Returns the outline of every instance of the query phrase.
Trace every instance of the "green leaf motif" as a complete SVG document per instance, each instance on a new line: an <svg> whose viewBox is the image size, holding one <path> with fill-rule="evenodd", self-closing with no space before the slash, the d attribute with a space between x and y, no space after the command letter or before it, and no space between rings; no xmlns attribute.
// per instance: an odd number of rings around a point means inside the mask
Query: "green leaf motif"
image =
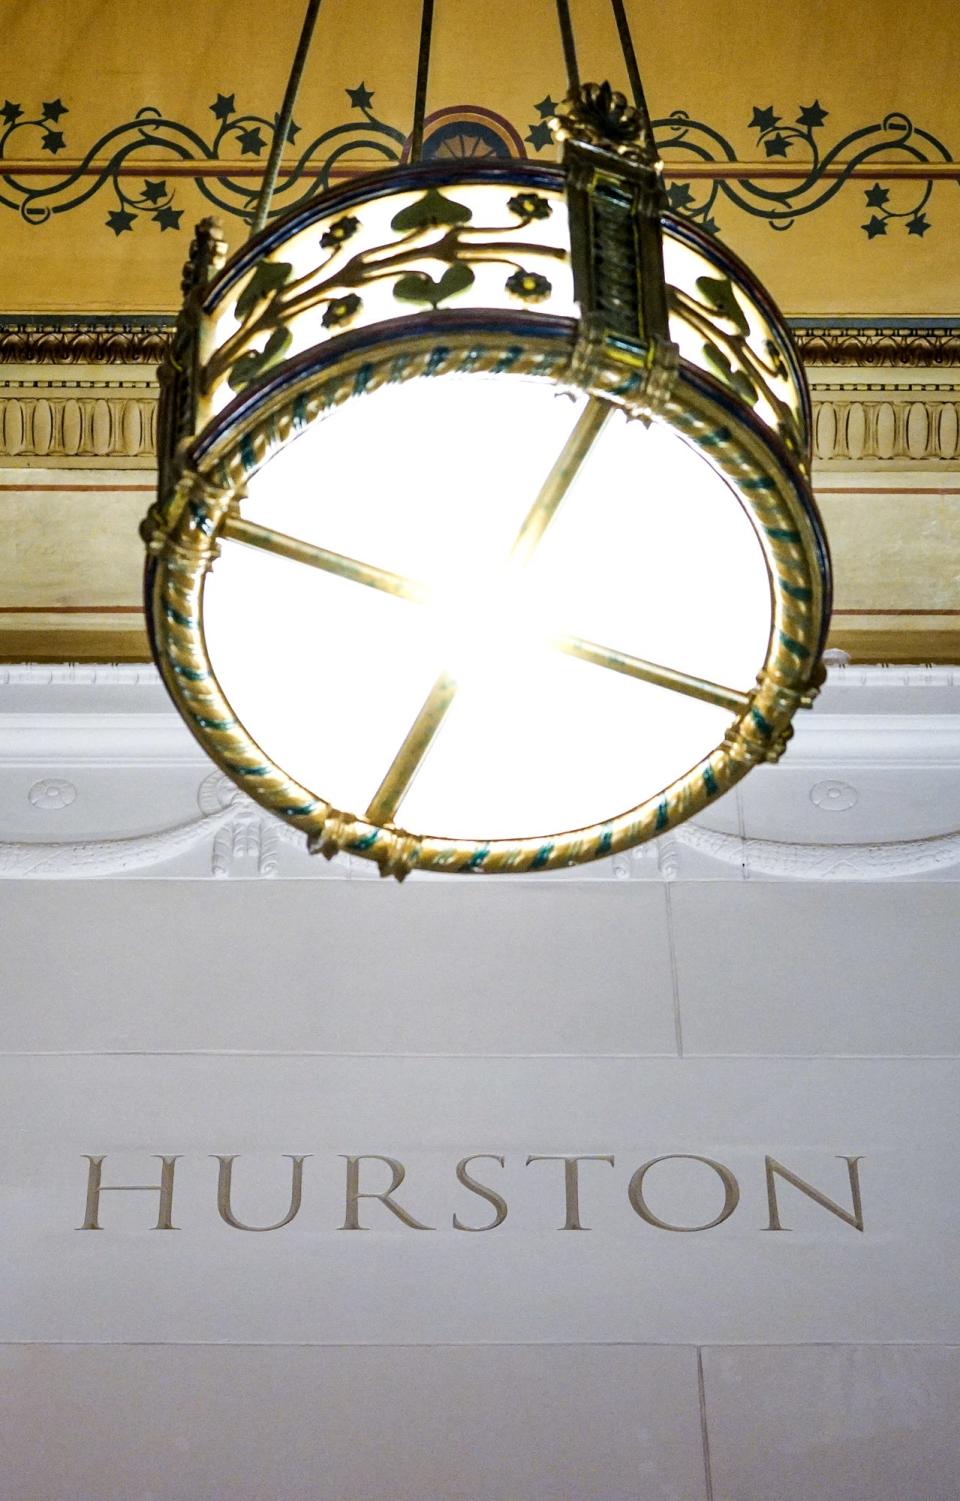
<svg viewBox="0 0 960 1501"><path fill-rule="evenodd" d="M228 379L228 383L231 389L238 392L281 361L292 339L292 334L288 328L279 325L272 332L262 352L254 350L248 351L239 357L232 367Z"/></svg>
<svg viewBox="0 0 960 1501"><path fill-rule="evenodd" d="M475 280L474 272L463 262L453 262L437 281L424 272L411 272L399 278L393 289L393 296L398 299L436 308L439 303L469 288Z"/></svg>
<svg viewBox="0 0 960 1501"><path fill-rule="evenodd" d="M732 322L739 332L745 336L749 335L749 325L728 278L697 277L696 284L698 290L716 310L721 316Z"/></svg>
<svg viewBox="0 0 960 1501"><path fill-rule="evenodd" d="M395 230L401 232L445 226L451 227L469 222L473 217L471 209L445 197L436 189L430 188L422 197L397 213L391 221L391 227Z"/></svg>
<svg viewBox="0 0 960 1501"><path fill-rule="evenodd" d="M766 343L767 354L771 367L776 375L782 378L786 378L789 374L782 354L778 346L771 340L767 340Z"/></svg>
<svg viewBox="0 0 960 1501"><path fill-rule="evenodd" d="M292 268L290 263L262 261L256 267L249 281L237 299L235 310L237 318L243 322L256 305L285 284L290 275Z"/></svg>
<svg viewBox="0 0 960 1501"><path fill-rule="evenodd" d="M739 368L734 368L728 356L712 343L704 343L703 352L708 364L724 383L741 396L749 405L755 406L759 398L758 390L746 372Z"/></svg>

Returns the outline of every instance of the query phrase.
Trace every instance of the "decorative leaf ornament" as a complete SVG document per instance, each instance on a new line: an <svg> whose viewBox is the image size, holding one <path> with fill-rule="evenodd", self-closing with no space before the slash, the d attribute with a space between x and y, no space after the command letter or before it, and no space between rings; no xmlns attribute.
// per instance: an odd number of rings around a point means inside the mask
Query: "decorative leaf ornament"
<svg viewBox="0 0 960 1501"><path fill-rule="evenodd" d="M267 298L286 283L291 273L292 267L290 263L282 262L261 261L257 265L248 283L237 299L236 306L236 316L242 322L252 312L256 305Z"/></svg>
<svg viewBox="0 0 960 1501"><path fill-rule="evenodd" d="M729 279L701 276L696 279L696 287L703 297L724 317L734 324L740 333L746 337L750 331L749 324Z"/></svg>
<svg viewBox="0 0 960 1501"><path fill-rule="evenodd" d="M394 287L393 294L399 300L437 307L440 303L465 290L473 284L475 277L469 266L461 261L455 261L436 281L423 271L414 271L399 278Z"/></svg>
<svg viewBox="0 0 960 1501"><path fill-rule="evenodd" d="M445 226L452 227L469 222L472 217L472 210L443 196L438 190L430 188L420 198L397 213L391 221L391 227L398 232L422 230Z"/></svg>

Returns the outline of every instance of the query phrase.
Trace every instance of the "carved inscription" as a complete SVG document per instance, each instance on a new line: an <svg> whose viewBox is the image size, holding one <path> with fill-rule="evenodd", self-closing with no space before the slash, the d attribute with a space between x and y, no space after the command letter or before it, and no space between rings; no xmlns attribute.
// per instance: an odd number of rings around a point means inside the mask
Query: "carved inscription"
<svg viewBox="0 0 960 1501"><path fill-rule="evenodd" d="M707 1155L677 1153L653 1157L632 1169L624 1191L628 1204L640 1221L656 1231L698 1233L713 1230L732 1217L741 1203L740 1182L729 1167ZM406 1181L406 1166L396 1157L381 1154L341 1155L345 1166L343 1222L328 1228L346 1231L383 1230L392 1224L423 1233L441 1228L421 1221L397 1196ZM837 1155L845 1165L850 1208L767 1153L761 1163L768 1222L755 1228L773 1232L790 1231L789 1194L783 1196L783 1184L847 1226L862 1233L865 1229L860 1176L861 1155ZM145 1214L144 1228L169 1231L183 1228L174 1222L175 1172L182 1155L153 1154L160 1165L159 1181L127 1183L104 1181L105 1155L86 1155L87 1173L84 1219L78 1230L103 1231L103 1194L123 1192L156 1195L156 1222L151 1226L152 1209ZM268 1223L249 1223L239 1218L233 1206L234 1171L242 1172L242 1156L212 1154L218 1169L210 1205L228 1227L239 1231L261 1233L282 1230L298 1218L304 1198L304 1165L313 1154L287 1154L280 1159L291 1166L277 1170L285 1200L285 1213ZM556 1180L559 1226L554 1220L551 1227L575 1233L602 1227L588 1223L581 1202L581 1164L603 1164L616 1169L614 1154L556 1155L529 1154L523 1161L526 1168L539 1164L561 1164L562 1172L552 1171ZM508 1162L503 1154L476 1153L457 1161L452 1176L459 1185L494 1213L485 1223L473 1223L462 1202L446 1222L454 1232L483 1233L499 1229L509 1217L509 1206L504 1194L469 1171L474 1163L493 1164L503 1170ZM691 1162L703 1166L705 1214L696 1223L674 1223L650 1207L651 1184L669 1180L670 1163ZM835 1193L835 1169L824 1168ZM716 1212L716 1186L722 1190L722 1206Z"/></svg>

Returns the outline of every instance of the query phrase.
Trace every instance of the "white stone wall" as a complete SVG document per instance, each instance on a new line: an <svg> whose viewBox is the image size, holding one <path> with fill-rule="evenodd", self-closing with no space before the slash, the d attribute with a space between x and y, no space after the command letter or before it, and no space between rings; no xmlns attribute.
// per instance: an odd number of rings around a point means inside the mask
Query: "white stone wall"
<svg viewBox="0 0 960 1501"><path fill-rule="evenodd" d="M780 767L755 773L702 824L689 825L639 856L536 880L411 877L401 888L362 862L313 862L211 774L144 669L6 669L0 698L0 1196L0 1493L14 1501L261 1501L266 1496L351 1501L954 1501L960 1490L958 1256L957 767L955 673L841 669ZM359 1198L351 1231L349 1157L392 1159L404 1169L392 1201ZM359 1192L384 1194L396 1173L389 1160L356 1165ZM166 1229L159 1229L161 1157L173 1158ZM562 1163L527 1158L582 1156L575 1195ZM90 1158L104 1158L91 1231ZM234 1157L229 1199L217 1194L225 1157ZM507 1206L457 1180L457 1165L467 1171Z"/></svg>

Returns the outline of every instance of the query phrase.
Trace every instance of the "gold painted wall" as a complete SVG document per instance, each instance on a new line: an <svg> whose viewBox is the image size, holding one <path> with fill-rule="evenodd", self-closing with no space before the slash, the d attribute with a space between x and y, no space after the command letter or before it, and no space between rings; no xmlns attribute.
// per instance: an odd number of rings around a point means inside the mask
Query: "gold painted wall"
<svg viewBox="0 0 960 1501"><path fill-rule="evenodd" d="M869 0L858 8L832 0L763 8L737 0L690 0L682 8L651 0L627 0L655 118L683 109L693 120L682 143L679 124L659 128L678 204L694 209L706 201L719 168L742 175L726 179L708 213L728 243L751 262L788 314L960 315L960 195L951 158L960 157L960 92L956 87L960 8L955 0L929 0L910 8L895 0ZM159 0L3 0L0 10L4 46L0 143L8 168L0 186L0 242L8 272L0 288L0 311L167 311L177 304L179 273L192 223L211 209L196 185L240 167L239 187L254 189L269 146L269 125L239 120L240 114L273 118L303 13L301 0ZM293 164L317 137L343 126L310 157L314 169L346 144L335 170L367 169L397 150L410 122L419 20L419 0L325 0L296 120L301 127L288 158ZM536 103L563 94L562 62L552 0L437 0L429 111L478 106L511 125L532 157L544 132ZM583 73L623 81L611 12L603 0L573 0ZM787 210L783 192L795 193L796 222L780 230L724 197L731 188L761 211ZM347 91L371 90L370 113L390 131L374 129ZM896 174L924 170L924 159L946 176L932 183ZM698 163L706 178L682 176L697 150L716 158ZM240 218L223 216L231 246L245 236ZM870 150L856 177L838 184L859 153ZM219 98L235 105L231 118L210 111ZM506 137L508 125L490 119L486 127ZM304 178L278 204L304 191ZM210 158L219 126L227 127Z"/></svg>
<svg viewBox="0 0 960 1501"><path fill-rule="evenodd" d="M751 264L787 313L816 320L875 320L872 333L839 322L806 335L817 413L817 487L837 567L833 643L868 658L960 660L960 353L956 332L960 315L960 0L866 0L859 8L834 0L765 8L740 0L627 0L674 206L711 225ZM154 365L162 328L123 330L123 316L175 312L191 226L224 199L219 215L232 248L242 243L303 14L302 0L0 0L0 242L5 272L0 288L0 511L8 544L0 556L0 657L143 656L137 528L153 487ZM339 174L374 169L398 158L410 126L421 0L324 0L276 203L280 210ZM545 119L565 88L554 0L437 0L428 104L427 152L516 151L539 161L553 156ZM608 0L572 0L583 75L625 82ZM107 314L107 349L87 325L69 322L80 314ZM44 353L44 316L56 351Z"/></svg>

